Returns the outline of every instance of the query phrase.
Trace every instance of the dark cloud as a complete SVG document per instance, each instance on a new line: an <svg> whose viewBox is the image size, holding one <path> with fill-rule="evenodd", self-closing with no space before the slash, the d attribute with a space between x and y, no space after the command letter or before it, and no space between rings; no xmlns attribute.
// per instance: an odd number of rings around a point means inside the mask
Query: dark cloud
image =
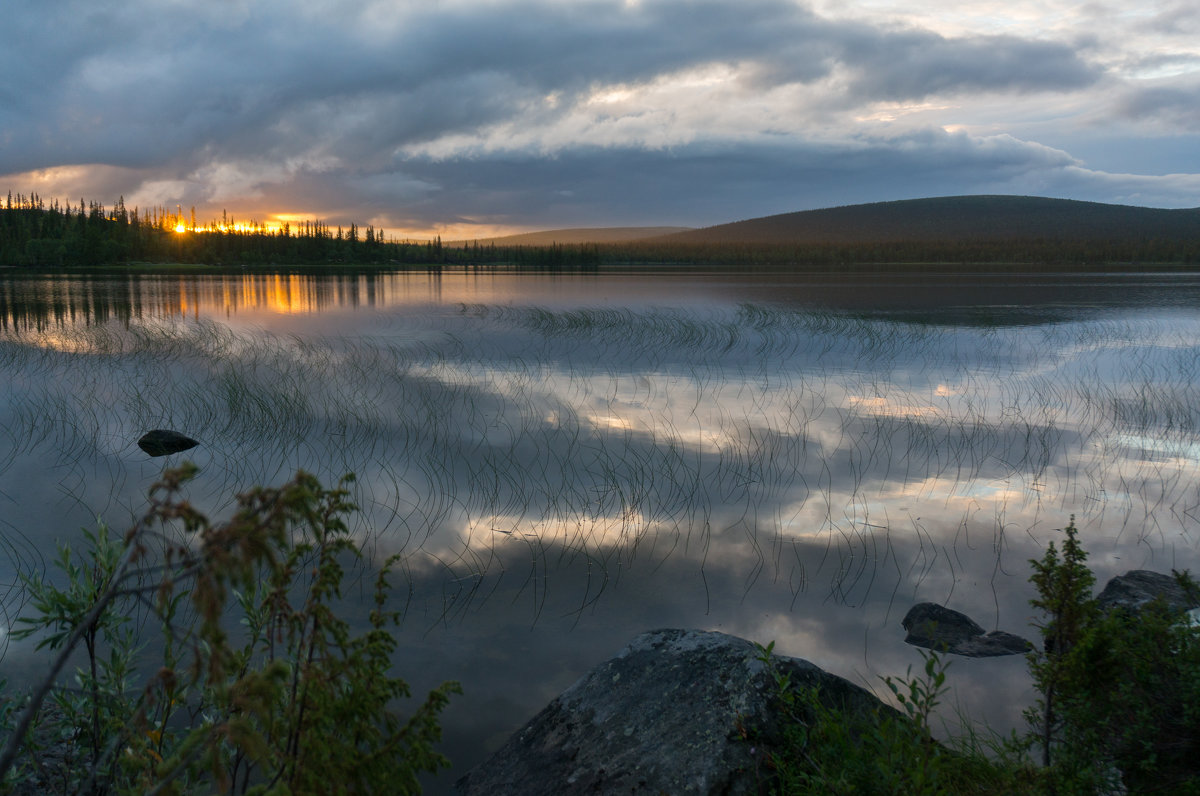
<svg viewBox="0 0 1200 796"><path fill-rule="evenodd" d="M798 88L811 95L793 116L823 108L835 115L877 102L1080 91L1104 74L1068 44L1006 36L946 36L929 30L826 18L792 2L554 2L530 0L488 4L372 4L352 10L325 3L99 4L21 0L10 6L0 41L0 175L78 164L124 168L126 183L96 182L86 195L111 202L117 194L217 211L225 205L242 215L306 211L334 221L368 220L424 228L455 221L516 225L699 224L815 206L999 187L1029 171L1061 168L1065 155L1000 137L973 141L933 131L864 138L846 121L839 132L818 137L764 115L720 132L680 117L680 108L662 107L663 119L642 124L671 132L667 142L574 140L571 116L597 88L646 85L693 70L724 66L736 74L736 101L752 103L774 90ZM471 145L508 128L530 134L524 143ZM426 144L442 154L415 156Z"/></svg>
<svg viewBox="0 0 1200 796"><path fill-rule="evenodd" d="M444 189L430 192L419 202L404 205L410 215L396 223L418 223L460 216L505 223L519 223L518 213L532 213L551 226L582 225L601 212L615 224L681 223L706 224L733 220L730 209L742 218L833 204L969 192L1028 171L1062 167L1073 163L1064 153L1007 139L978 142L967 137L935 131L887 139L860 138L834 144L791 143L724 145L700 143L660 152L640 149L588 147L559 153L552 159L517 153L480 158L441 160L413 157L402 164L398 173ZM395 207L400 195L380 205Z"/></svg>
<svg viewBox="0 0 1200 796"><path fill-rule="evenodd" d="M1124 118L1137 121L1165 121L1183 131L1194 131L1200 124L1200 80L1159 83L1142 89L1129 91L1118 100L1116 106L1117 113ZM1180 163L1181 171L1189 165Z"/></svg>
<svg viewBox="0 0 1200 796"><path fill-rule="evenodd" d="M914 97L945 90L1076 87L1094 73L1062 47L1010 39L950 41L936 35L829 23L790 3L768 2L746 6L710 3L651 3L631 10L618 3L566 4L520 3L443 11L434 6L407 16L386 35L367 36L355 22L336 15L325 22L264 4L226 18L218 11L177 8L166 13L128 3L122 10L102 10L82 3L19 5L6 35L4 70L13 100L8 112L25 111L46 135L29 131L21 146L5 146L1 168L7 171L71 162L144 162L173 154L184 158L201 147L232 154L269 152L351 133L369 126L379 127L373 146L410 143L524 112L523 104L552 91L574 96L597 84L636 82L710 62L748 62L779 79L809 81L824 76L835 62L863 74L861 87L874 96ZM866 74L886 65L887 80Z"/></svg>
<svg viewBox="0 0 1200 796"><path fill-rule="evenodd" d="M455 221L517 226L532 216L545 226L587 226L600 216L615 225L706 224L828 205L961 193L992 192L998 182L1075 165L1075 161L1063 152L1002 137L983 141L938 130L890 138L858 138L826 145L797 142L694 143L661 151L630 147L576 147L545 157L535 152L512 152L444 159L412 156L378 171L304 172L262 187L265 206L322 206L337 224L370 217L387 228L421 228Z"/></svg>
<svg viewBox="0 0 1200 796"><path fill-rule="evenodd" d="M921 99L936 94L952 94L969 91L1006 92L1062 91L1081 88L1095 82L1101 74L1097 68L1082 61L1073 49L1061 44L1024 40L1008 36L986 36L952 39L921 32L865 37L845 60L859 75L855 82L857 92L872 99Z"/></svg>

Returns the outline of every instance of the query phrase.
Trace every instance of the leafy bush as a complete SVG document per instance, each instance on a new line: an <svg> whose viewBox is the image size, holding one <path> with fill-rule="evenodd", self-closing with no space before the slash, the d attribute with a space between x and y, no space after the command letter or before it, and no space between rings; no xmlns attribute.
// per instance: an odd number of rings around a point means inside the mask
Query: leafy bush
<svg viewBox="0 0 1200 796"><path fill-rule="evenodd" d="M449 682L434 690L404 719L396 711L398 701L409 696L407 683L389 674L399 614L386 608L390 559L377 571L368 626L359 633L338 613L344 576L362 563L344 520L354 508L343 483L329 491L304 472L280 488L255 488L239 496L232 519L214 525L181 496L181 488L196 472L191 465L168 472L151 488L149 510L120 541L103 526L87 534L87 549L80 555L60 546L57 563L67 582L61 588L35 576L27 580L35 615L22 619L14 637L38 636L38 646L59 652L45 680L34 690L0 757L0 776L6 784L58 774L62 792L298 794L313 793L419 793L418 773L449 766L433 745L440 740L439 713L459 687ZM131 618L139 614L162 629L153 653L162 663L136 688L144 669L137 664L149 649ZM48 737L67 756L58 772L38 771L37 755L28 754ZM80 647L85 663L75 671L76 689L60 687L59 674ZM40 715L41 732L30 732Z"/></svg>

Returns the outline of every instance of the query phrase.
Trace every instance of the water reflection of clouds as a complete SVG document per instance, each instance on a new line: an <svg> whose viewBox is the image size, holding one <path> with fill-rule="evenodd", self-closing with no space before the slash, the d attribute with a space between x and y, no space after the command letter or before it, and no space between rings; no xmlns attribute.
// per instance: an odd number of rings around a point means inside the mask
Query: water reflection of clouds
<svg viewBox="0 0 1200 796"><path fill-rule="evenodd" d="M1054 459L1077 444L1081 435L1067 422L1073 407L1054 405L1053 401L1070 400L1069 385L1055 387L1049 380L1039 384L1042 406L1033 407L1032 419L1021 419L1035 401L1003 382L997 386L1015 395L998 398L987 396L985 383L976 381L973 390L939 383L932 393L941 399L962 398L943 407L932 406L877 379L874 387L887 395L846 395L841 407L837 405L838 386L826 376L819 388L827 407L805 418L799 427L818 447L824 461L845 456L859 479L881 481L880 494L887 493L894 453L903 449L909 461L914 453L925 455L915 474L906 466L906 477L916 478L897 491L900 496L962 496L1009 505L1022 492L1027 503L1043 489L1047 467L1059 466L1058 479L1075 480L1074 468ZM711 416L698 417L695 406L682 420L671 413L669 403L648 409L645 400L608 401L607 408L619 407L624 415L617 420L610 414L603 415L598 425L630 429L636 414L638 428L670 428L672 444L689 444L710 453L742 448L756 423L768 432L779 430L778 418L764 418L764 408L773 401L762 392L723 374L711 378L722 385L708 397L723 410ZM689 439L679 430L694 422L698 432ZM912 421L887 429L882 419ZM865 447L881 437L887 438L885 448ZM921 475L922 469L932 469L934 475ZM788 380L773 373L775 383ZM742 394L754 396L737 404ZM794 421L785 431L795 432Z"/></svg>
<svg viewBox="0 0 1200 796"><path fill-rule="evenodd" d="M663 354L667 370L640 372L616 364L588 358L576 339L568 352L585 360L561 367L561 348L554 339L541 340L543 356L504 363L497 353L515 345L526 355L528 332L473 341L472 318L463 316L450 336L455 345L407 351L405 362L362 342L338 354L330 341L239 335L189 342L189 329L160 329L172 342L156 357L185 357L206 367L210 356L221 356L221 368L209 370L215 384L185 378L174 388L184 392L216 389L225 398L202 408L207 414L236 411L239 396L267 407L258 422L271 423L270 411L285 405L299 435L323 424L345 428L365 424L376 446L414 434L414 419L390 416L386 408L424 416L434 427L417 433L416 448L402 445L399 458L415 461L444 446L466 461L482 456L498 466L527 471L545 454L569 468L582 466L582 491L612 489L611 479L595 478L605 468L637 481L684 471L713 514L731 501L752 502L769 515L774 501L793 513L814 486L824 495L826 519L849 508L889 499L968 497L1011 505L1014 489L1035 490L1048 471L1075 489L1079 470L1107 477L1112 468L1089 464L1069 417L1081 415L1069 385L1045 378L1032 385L1026 372L997 380L979 377L978 363L953 356L925 360L929 389L896 384L897 372L917 361L919 350L887 370L864 375L841 326L833 343L813 333L799 349L841 349L858 367L774 359L746 360L744 351L694 352L690 371L673 365L690 354L677 346ZM1186 459L1195 443L1146 437L1131 448L1128 434L1098 448L1101 460L1124 448L1126 460ZM546 494L556 488L552 482L541 491L516 483L502 484L503 498L527 506L527 520L543 522ZM134 359L136 381L149 382L177 370L176 364ZM93 380L100 396L120 397L121 389L103 373ZM885 332L852 325L864 350ZM243 419L224 418L225 431L264 432ZM636 507L646 516L679 511L658 495L659 506ZM448 488L474 478L451 461ZM1033 368L1045 360L1066 361L1059 350L1047 356L1024 355ZM647 329L680 320L676 314L645 323ZM1084 486L1089 492L1119 493L1104 483ZM338 383L352 359L351 384ZM478 496L468 494L463 509L469 514ZM1124 373L1139 377L1138 366L1124 365ZM352 449L341 460L356 464ZM520 326L525 316L509 310ZM1099 388L1116 392L1121 382ZM1068 451L1077 462L1063 466ZM154 345L142 339L124 345ZM287 393L303 384L301 396Z"/></svg>
<svg viewBox="0 0 1200 796"><path fill-rule="evenodd" d="M872 583L865 577L843 583L841 593L829 587L803 587L768 568L752 579L756 561L745 545L705 557L698 551L629 558L598 553L590 558L572 556L568 549L549 544L536 559L520 544L501 551L487 583L457 591L446 585L447 575L435 567L412 570L411 594L420 595L409 609L405 627L420 634L405 671L435 671L438 677L454 676L475 684L480 694L505 694L504 708L526 717L598 659L617 651L628 638L625 627L695 626L731 632L765 643L775 639L779 652L805 658L882 693L880 675L901 673L920 657L902 642L901 616L918 599L939 599L971 614L988 627L1026 633L1027 608L1020 593L996 593L986 581L946 584L944 552L921 550L921 541L896 539L891 554L896 562L925 561L925 566L895 566L891 557L875 570ZM996 726L1019 726L1018 706L1027 702L1023 660L958 662L951 670L951 685L974 717L986 713ZM477 758L490 742L478 736L479 728L504 724L501 715L473 705L472 720L464 723L462 746ZM826 568L847 568L845 562L831 559L818 539L796 548L795 559L805 562L814 575ZM543 684L546 692L518 698L510 688L515 681ZM579 652L585 647L601 650L591 661ZM542 560L555 563L548 571L533 570ZM965 552L988 560L989 549ZM494 749L504 732L493 730L491 744ZM475 643L478 653L460 654Z"/></svg>
<svg viewBox="0 0 1200 796"><path fill-rule="evenodd" d="M191 491L198 506L220 517L234 492L254 482L277 483L304 467L330 483L352 469L364 515L354 527L376 559L404 551L411 626L421 637L405 670L462 671L489 694L505 693L502 679L527 678L530 655L543 682L569 681L640 629L674 624L722 629L767 642L841 672L896 674L915 658L899 640L898 619L917 600L948 602L988 626L1024 633L1029 617L1026 564L1074 513L1102 579L1130 568L1194 566L1200 486L1194 318L1093 320L1044 328L953 328L716 302L702 307L629 307L563 311L531 304L455 308L412 302L393 315L370 313L349 329L290 321L273 330L207 321L154 321L55 331L74 343L35 350L7 340L0 362L10 386L0 407L0 428L15 443L0 491L18 501L34 527L64 527L65 539L101 511L116 526L133 514L163 463L142 458L132 443L146 427L171 426L194 432L204 443L192 453L204 469ZM454 657L508 631L528 639L528 650L500 640L485 666ZM488 722L511 729L515 698L509 692ZM563 631L588 633L580 650L564 653ZM1022 681L1014 675L999 687L1017 703Z"/></svg>

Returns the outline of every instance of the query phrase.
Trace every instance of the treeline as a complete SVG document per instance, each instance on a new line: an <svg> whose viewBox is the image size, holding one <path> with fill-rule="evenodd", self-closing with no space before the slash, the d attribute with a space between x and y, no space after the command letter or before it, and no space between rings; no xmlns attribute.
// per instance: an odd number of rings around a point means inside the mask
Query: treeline
<svg viewBox="0 0 1200 796"><path fill-rule="evenodd" d="M504 245L472 243L450 246L438 239L423 242L397 241L371 226L331 227L317 219L272 230L254 222L239 223L227 218L199 226L193 217L156 208L147 211L127 208L121 199L111 209L97 203L72 205L10 194L0 206L0 265L38 268L100 265L141 262L224 265L292 265L499 266L536 269L655 265L781 267L822 269L980 265L1104 267L1157 265L1200 266L1200 235L1073 235L1068 231L1053 237L961 236L825 241L754 241L658 239L596 244Z"/></svg>
<svg viewBox="0 0 1200 796"><path fill-rule="evenodd" d="M271 229L254 222L238 222L224 215L221 221L198 225L192 212L187 216L156 207L148 211L126 207L122 198L110 209L99 203L60 204L57 200L47 203L38 196L10 195L0 206L0 265L38 268L102 265L139 262L226 265L322 265L355 264L435 265L507 264L539 268L596 263L599 257L597 246L585 244L533 247L482 245L447 247L438 239L424 242L396 241L370 225L365 231L352 223L349 228L333 227L317 220Z"/></svg>
<svg viewBox="0 0 1200 796"><path fill-rule="evenodd" d="M974 241L964 240L870 241L859 243L812 243L714 242L698 243L637 241L599 246L600 260L606 264L659 264L712 265L732 263L757 266L806 266L816 268L871 267L886 265L924 265L943 266L1009 264L1013 265L1090 266L1147 264L1191 266L1200 265L1200 239L1193 241L1152 239L1139 240L1117 239L1108 240L1019 239L1015 240Z"/></svg>

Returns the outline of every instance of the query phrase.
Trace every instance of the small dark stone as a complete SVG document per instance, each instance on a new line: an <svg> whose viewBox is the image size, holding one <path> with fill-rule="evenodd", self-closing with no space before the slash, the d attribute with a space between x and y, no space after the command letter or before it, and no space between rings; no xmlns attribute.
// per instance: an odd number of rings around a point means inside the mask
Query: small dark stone
<svg viewBox="0 0 1200 796"><path fill-rule="evenodd" d="M147 433L140 438L137 443L142 450L152 457L163 456L191 449L199 444L197 441L178 432L170 430L156 429Z"/></svg>

